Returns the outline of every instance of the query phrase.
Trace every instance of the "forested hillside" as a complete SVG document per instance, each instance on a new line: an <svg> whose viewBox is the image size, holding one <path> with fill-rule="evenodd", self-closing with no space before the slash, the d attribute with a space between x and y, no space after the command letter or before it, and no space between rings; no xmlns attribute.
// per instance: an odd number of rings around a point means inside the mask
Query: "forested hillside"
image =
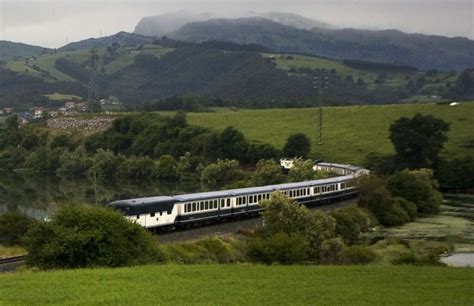
<svg viewBox="0 0 474 306"><path fill-rule="evenodd" d="M378 31L351 29L340 29L315 28L309 31L288 26L260 17L229 19L217 19L187 24L171 35L175 39L197 42L211 40L221 40L242 43L250 43L259 44L274 50L282 52L311 54L333 58L366 60L411 65L422 69L461 70L474 66L474 41L463 38L451 38L418 34L407 34L396 30Z"/></svg>
<svg viewBox="0 0 474 306"><path fill-rule="evenodd" d="M174 109L203 110L211 106L234 106L251 108L302 107L315 105L318 92L314 87L313 78L317 77L323 81L322 99L326 105L373 104L416 102L438 102L444 99L470 99L472 95L470 88L472 73L467 69L458 80L458 73L433 70L423 71L411 66L349 59L341 60L312 56L273 52L269 49L256 44L240 44L216 40L197 43L178 41L167 38L159 39L147 44L141 44L137 41L125 39L122 46L119 42L122 35L118 34L112 37L93 41L95 46L105 46L96 49L99 59L97 82L100 98L116 97L130 109L139 109L168 110ZM0 81L0 107L14 106L18 111L33 106L51 106L59 103L48 98L51 94L74 95L86 99L90 70L90 49L70 51L50 51L34 58L15 58L0 64L4 72ZM77 43L78 48L86 47L91 41ZM137 35L132 37L144 38Z"/></svg>

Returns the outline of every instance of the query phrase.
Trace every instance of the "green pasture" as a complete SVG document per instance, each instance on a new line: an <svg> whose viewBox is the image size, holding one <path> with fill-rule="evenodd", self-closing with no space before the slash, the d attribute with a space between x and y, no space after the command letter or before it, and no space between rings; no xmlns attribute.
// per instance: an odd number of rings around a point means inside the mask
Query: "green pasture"
<svg viewBox="0 0 474 306"><path fill-rule="evenodd" d="M0 305L169 305L364 305L472 305L474 298L472 287L474 280L473 269L466 268L395 266L391 267L361 266L271 266L249 265L151 265L131 268L107 269L92 269L45 272L23 272L7 275L0 275Z"/></svg>
<svg viewBox="0 0 474 306"><path fill-rule="evenodd" d="M56 101L62 101L76 99L83 99L80 97L75 95L71 95L58 93L53 93L55 94L51 94L45 95L48 99Z"/></svg>
<svg viewBox="0 0 474 306"><path fill-rule="evenodd" d="M274 145L278 148L282 148L288 136L295 133L305 133L311 140L313 157L323 159L327 161L361 164L367 154L371 152L392 153L393 147L388 137L390 124L402 116L411 117L417 113L434 115L450 123L451 128L448 134L449 140L442 154L448 157L458 157L474 155L474 149L470 144L474 139L474 103L463 103L455 108L447 105L425 104L407 104L401 105L326 107L323 110L323 144L317 145L317 133L318 117L316 108L296 109L279 109L257 110L240 109L236 110L226 109L218 109L214 112L202 113L188 113L188 119L191 124L203 126L222 131L226 126L233 126L240 130L251 140Z"/></svg>

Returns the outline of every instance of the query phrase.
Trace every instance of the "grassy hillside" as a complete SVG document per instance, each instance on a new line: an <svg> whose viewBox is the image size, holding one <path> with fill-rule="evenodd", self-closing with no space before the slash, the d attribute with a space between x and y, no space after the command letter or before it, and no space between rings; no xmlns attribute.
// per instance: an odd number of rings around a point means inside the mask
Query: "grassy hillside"
<svg viewBox="0 0 474 306"><path fill-rule="evenodd" d="M324 144L316 145L317 119L317 109L281 109L259 110L243 110L233 111L228 109L218 110L213 113L189 113L188 118L191 123L221 130L227 126L232 125L244 132L247 137L254 140L272 144L281 148L290 134L302 132L312 139L312 154L316 157L329 161L360 164L368 153L372 152L389 153L393 151L388 130L391 123L402 116L410 117L419 112L423 114L430 114L443 119L451 124L451 129L448 134L449 140L442 155L453 157L458 156L474 155L474 151L472 147L474 126L474 103L464 103L460 106L452 107L446 105L420 104L373 106L328 107L323 109L323 138Z"/></svg>
<svg viewBox="0 0 474 306"><path fill-rule="evenodd" d="M182 266L178 265L163 265L129 268L62 271L31 273L27 272L0 276L0 304L80 304L161 305L179 304L242 305L279 305L283 304L302 305L313 305L317 304L332 305L348 304L353 305L471 305L474 300L472 285L474 281L474 273L468 268L420 267L398 266L393 267L357 266L343 267L309 266L211 265Z"/></svg>

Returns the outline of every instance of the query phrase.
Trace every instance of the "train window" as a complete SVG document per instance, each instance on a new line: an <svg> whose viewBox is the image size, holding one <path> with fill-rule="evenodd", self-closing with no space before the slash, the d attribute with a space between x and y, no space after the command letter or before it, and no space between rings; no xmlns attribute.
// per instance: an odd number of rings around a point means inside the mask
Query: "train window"
<svg viewBox="0 0 474 306"><path fill-rule="evenodd" d="M221 208L225 207L225 201L226 200L222 199L220 201L220 206Z"/></svg>
<svg viewBox="0 0 474 306"><path fill-rule="evenodd" d="M229 199L227 199L227 207L230 207L231 203L231 200Z"/></svg>
<svg viewBox="0 0 474 306"><path fill-rule="evenodd" d="M155 216L155 212L151 213L150 212L150 217L154 217Z"/></svg>
<svg viewBox="0 0 474 306"><path fill-rule="evenodd" d="M205 210L209 209L208 205L208 201L206 201L205 204L205 209L204 207Z"/></svg>
<svg viewBox="0 0 474 306"><path fill-rule="evenodd" d="M247 204L247 197L244 196L243 199L243 203L244 205Z"/></svg>
<svg viewBox="0 0 474 306"><path fill-rule="evenodd" d="M136 219L139 219L140 217L140 215L136 215Z"/></svg>
<svg viewBox="0 0 474 306"><path fill-rule="evenodd" d="M215 201L214 199L213 204L213 208L216 209L218 205L216 204L218 204L216 199Z"/></svg>
<svg viewBox="0 0 474 306"><path fill-rule="evenodd" d="M207 204L207 201L204 201L200 202L200 210L204 210L204 206L206 202Z"/></svg>
<svg viewBox="0 0 474 306"><path fill-rule="evenodd" d="M192 210L193 212L196 211L196 204L194 201L192 204Z"/></svg>

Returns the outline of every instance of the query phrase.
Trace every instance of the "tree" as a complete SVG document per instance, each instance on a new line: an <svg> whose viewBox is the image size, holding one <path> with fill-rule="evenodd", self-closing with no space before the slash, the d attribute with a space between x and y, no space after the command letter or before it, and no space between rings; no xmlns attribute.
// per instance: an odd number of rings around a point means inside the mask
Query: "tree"
<svg viewBox="0 0 474 306"><path fill-rule="evenodd" d="M310 140L306 135L301 133L297 133L289 136L285 145L284 144L283 152L286 157L301 157L306 158L310 152L311 147Z"/></svg>
<svg viewBox="0 0 474 306"><path fill-rule="evenodd" d="M85 151L82 147L78 147L74 152L65 151L60 157L60 166L58 170L59 174L64 174L70 176L77 176L86 174L92 163L90 159Z"/></svg>
<svg viewBox="0 0 474 306"><path fill-rule="evenodd" d="M150 233L139 225L128 221L118 212L105 208L72 205L61 207L52 217L50 221L39 222L33 225L25 237L25 243L28 254L27 262L42 268L63 268L102 267L106 266L113 267L148 263L156 253L156 243Z"/></svg>
<svg viewBox="0 0 474 306"><path fill-rule="evenodd" d="M117 173L117 169L119 169L120 165L125 159L121 156L117 156L110 151L106 151L102 149L99 149L92 159L92 165L89 170L89 175L97 178L103 180L116 178L115 177Z"/></svg>
<svg viewBox="0 0 474 306"><path fill-rule="evenodd" d="M177 179L176 171L177 163L175 159L170 155L164 155L160 157L156 171L157 175L158 178L164 180L169 180L173 181Z"/></svg>
<svg viewBox="0 0 474 306"><path fill-rule="evenodd" d="M390 139L395 149L397 160L401 168L407 167L411 169L432 167L438 159L438 156L448 138L445 133L449 131L449 124L442 120L429 115L425 116L418 113L412 119L403 117L395 121L390 127Z"/></svg>
<svg viewBox="0 0 474 306"><path fill-rule="evenodd" d="M421 170L413 171L405 170L397 173L391 176L388 181L388 187L392 194L395 196L403 198L415 204L419 213L434 213L439 211L439 207L442 201L442 195L436 190L438 186L436 182L433 178L433 172L428 169L423 169Z"/></svg>
<svg viewBox="0 0 474 306"><path fill-rule="evenodd" d="M314 165L314 164L312 160L303 160L302 158L298 158L293 161L293 165L288 174L288 181L291 182L298 182L316 179L317 177L317 172L313 169Z"/></svg>
<svg viewBox="0 0 474 306"><path fill-rule="evenodd" d="M247 153L249 145L243 134L238 130L233 127L229 126L229 127L225 128L219 138L220 148L221 153L220 157L228 159L245 160Z"/></svg>
<svg viewBox="0 0 474 306"><path fill-rule="evenodd" d="M252 176L252 186L260 186L283 183L285 181L285 177L281 171L281 166L274 160L268 160L262 159L257 163L256 168Z"/></svg>
<svg viewBox="0 0 474 306"><path fill-rule="evenodd" d="M15 211L11 211L0 215L0 244L7 246L18 245L23 245L23 238L35 222L35 220L19 212Z"/></svg>
<svg viewBox="0 0 474 306"><path fill-rule="evenodd" d="M400 225L410 220L408 213L401 207L401 203L396 199L394 199L387 188L384 180L374 175L369 175L371 176L361 177L359 184L359 189L360 187L358 206L367 209L372 212L377 219L382 225L391 226Z"/></svg>
<svg viewBox="0 0 474 306"><path fill-rule="evenodd" d="M216 163L207 165L202 171L201 178L201 183L205 186L210 189L219 189L226 186L231 184L237 181L242 177L241 173L239 169L239 162L235 160L218 160Z"/></svg>

